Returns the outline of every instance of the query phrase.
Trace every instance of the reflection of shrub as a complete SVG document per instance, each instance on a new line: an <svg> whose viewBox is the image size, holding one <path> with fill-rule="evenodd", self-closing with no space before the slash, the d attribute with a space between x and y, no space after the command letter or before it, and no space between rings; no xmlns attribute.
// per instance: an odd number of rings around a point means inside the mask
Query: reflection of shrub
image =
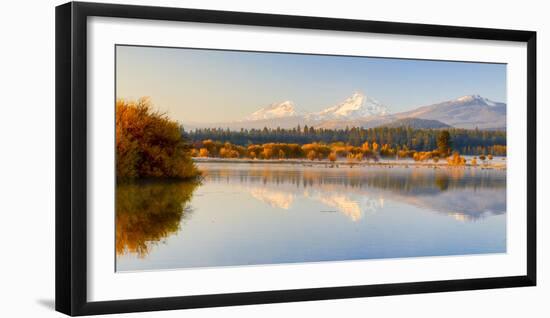
<svg viewBox="0 0 550 318"><path fill-rule="evenodd" d="M200 173L191 160L189 148L182 138L179 124L163 114L153 111L149 99L141 98L137 102L120 100L116 101L116 172L117 178L169 177L176 178L188 178L195 177Z"/></svg>
<svg viewBox="0 0 550 318"><path fill-rule="evenodd" d="M188 212L184 212L185 205L189 202L198 183L194 181L186 181L158 182L144 181L136 183L118 183L116 190L116 254L134 253L141 257L147 255L151 244L159 241L175 233L179 230L181 218Z"/></svg>

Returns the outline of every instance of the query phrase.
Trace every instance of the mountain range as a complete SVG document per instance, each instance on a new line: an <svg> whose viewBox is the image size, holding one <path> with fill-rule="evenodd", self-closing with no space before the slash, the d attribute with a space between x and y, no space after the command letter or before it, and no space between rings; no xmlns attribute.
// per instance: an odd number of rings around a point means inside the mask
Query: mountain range
<svg viewBox="0 0 550 318"><path fill-rule="evenodd" d="M506 104L492 101L479 95L469 95L431 105L421 106L409 111L390 114L389 107L373 98L357 92L340 103L317 112L300 112L290 100L279 103L274 103L259 109L241 120L235 121L204 124L185 124L187 129L202 128L228 128L233 130L243 128L291 128L301 125L313 126L317 128L340 129L347 127L357 127L370 128L384 126L392 127L407 126L414 128L446 128L451 127L473 129L506 129Z"/></svg>

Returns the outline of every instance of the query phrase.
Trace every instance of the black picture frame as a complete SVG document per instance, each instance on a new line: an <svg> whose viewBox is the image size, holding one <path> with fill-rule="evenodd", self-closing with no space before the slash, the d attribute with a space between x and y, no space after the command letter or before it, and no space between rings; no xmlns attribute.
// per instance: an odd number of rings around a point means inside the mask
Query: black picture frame
<svg viewBox="0 0 550 318"><path fill-rule="evenodd" d="M536 32L511 30L357 20L205 10L161 7L72 2L56 7L56 208L56 289L55 304L56 310L69 315L84 315L225 306L346 298L468 290L526 286L535 286L536 282ZM525 42L527 46L527 224L527 274L522 276L448 280L437 281L287 290L124 300L87 302L87 154L87 56L87 18L91 16L243 25L376 33L389 34Z"/></svg>

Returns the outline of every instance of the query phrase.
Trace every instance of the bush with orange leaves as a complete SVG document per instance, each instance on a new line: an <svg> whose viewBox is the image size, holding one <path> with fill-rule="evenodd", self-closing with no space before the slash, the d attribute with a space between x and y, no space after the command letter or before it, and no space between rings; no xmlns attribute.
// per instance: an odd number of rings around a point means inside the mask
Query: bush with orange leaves
<svg viewBox="0 0 550 318"><path fill-rule="evenodd" d="M466 161L464 157L461 157L459 153L458 152L454 152L452 156L447 157L447 162L449 166L464 166L466 163Z"/></svg>
<svg viewBox="0 0 550 318"><path fill-rule="evenodd" d="M190 157L190 148L183 139L178 123L169 119L166 115L153 110L149 99L141 98L137 101L128 101L120 99L116 101L116 171L117 179L126 179L156 177L161 177L185 179L194 178L201 174L194 164Z"/></svg>

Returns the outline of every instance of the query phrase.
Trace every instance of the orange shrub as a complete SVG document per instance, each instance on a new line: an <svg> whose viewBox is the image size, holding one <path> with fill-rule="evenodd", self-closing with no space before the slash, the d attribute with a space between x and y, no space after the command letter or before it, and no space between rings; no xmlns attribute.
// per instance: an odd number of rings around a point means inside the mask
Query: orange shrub
<svg viewBox="0 0 550 318"><path fill-rule="evenodd" d="M209 152L208 149L204 148L201 148L199 151L199 156L202 157L207 157L209 156Z"/></svg>
<svg viewBox="0 0 550 318"><path fill-rule="evenodd" d="M199 171L191 160L189 147L182 138L179 124L169 119L166 115L153 111L149 99L141 98L136 102L119 99L116 103L116 174L117 178L167 177L174 178L191 178L199 175Z"/></svg>
<svg viewBox="0 0 550 318"><path fill-rule="evenodd" d="M460 156L458 152L454 152L453 155L448 157L447 160L448 165L453 166L463 166L467 163L466 162L465 158Z"/></svg>

